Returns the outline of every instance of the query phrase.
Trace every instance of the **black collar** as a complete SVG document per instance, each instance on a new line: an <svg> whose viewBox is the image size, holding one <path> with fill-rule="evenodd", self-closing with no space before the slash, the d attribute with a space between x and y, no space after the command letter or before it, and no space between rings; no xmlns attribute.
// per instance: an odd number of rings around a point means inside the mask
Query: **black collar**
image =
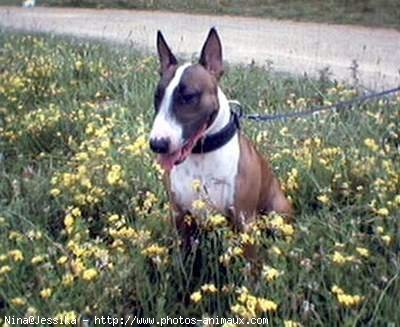
<svg viewBox="0 0 400 327"><path fill-rule="evenodd" d="M223 146L228 143L240 128L239 117L237 113L231 110L231 114L230 119L227 125L225 126L219 131L213 134L208 135L203 138L197 142L195 146L192 150L192 153L199 154L204 153L211 152Z"/></svg>

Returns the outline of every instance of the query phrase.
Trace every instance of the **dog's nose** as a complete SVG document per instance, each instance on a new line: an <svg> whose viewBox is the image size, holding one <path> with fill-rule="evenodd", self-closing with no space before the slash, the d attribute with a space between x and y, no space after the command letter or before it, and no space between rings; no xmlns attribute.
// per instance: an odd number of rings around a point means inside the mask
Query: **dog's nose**
<svg viewBox="0 0 400 327"><path fill-rule="evenodd" d="M170 141L166 138L157 138L155 139L150 139L150 147L153 152L161 154L165 154L169 152Z"/></svg>

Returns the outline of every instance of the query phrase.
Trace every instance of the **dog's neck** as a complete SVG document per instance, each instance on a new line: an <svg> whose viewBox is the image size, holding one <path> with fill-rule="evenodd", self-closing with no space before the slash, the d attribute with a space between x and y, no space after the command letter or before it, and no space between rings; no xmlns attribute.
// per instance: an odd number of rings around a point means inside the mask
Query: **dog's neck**
<svg viewBox="0 0 400 327"><path fill-rule="evenodd" d="M227 125L230 120L230 114L231 116L230 110L229 103L225 95L219 87L218 88L218 95L219 109L216 117L214 121L208 129L206 130L205 135L207 135L214 134L218 132Z"/></svg>
<svg viewBox="0 0 400 327"><path fill-rule="evenodd" d="M205 131L203 139L202 139L197 143L189 157L195 159L205 158L204 156L211 153L214 153L213 160L218 159L220 161L219 154L224 153L228 144L235 142L234 140L237 133L239 127L237 117L231 112L229 102L219 87L217 91L219 108L214 120L209 128ZM214 158L216 154L217 158Z"/></svg>

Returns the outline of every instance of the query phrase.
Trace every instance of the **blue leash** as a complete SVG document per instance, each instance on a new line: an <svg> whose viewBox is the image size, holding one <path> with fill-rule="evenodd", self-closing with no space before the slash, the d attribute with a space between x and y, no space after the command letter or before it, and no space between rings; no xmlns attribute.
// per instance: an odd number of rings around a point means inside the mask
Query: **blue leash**
<svg viewBox="0 0 400 327"><path fill-rule="evenodd" d="M371 99L378 98L391 94L395 93L400 92L400 86L398 87L382 91L377 93L373 93L357 97L350 100L344 101L340 101L334 104L318 107L312 107L311 109L303 111L286 113L282 114L269 115L253 114L244 114L242 107L240 103L236 101L229 101L231 108L235 111L239 118L242 118L255 121L263 122L267 121L284 120L291 118L295 118L302 117L329 110L336 109L338 110L347 108L356 103L361 103L367 101Z"/></svg>

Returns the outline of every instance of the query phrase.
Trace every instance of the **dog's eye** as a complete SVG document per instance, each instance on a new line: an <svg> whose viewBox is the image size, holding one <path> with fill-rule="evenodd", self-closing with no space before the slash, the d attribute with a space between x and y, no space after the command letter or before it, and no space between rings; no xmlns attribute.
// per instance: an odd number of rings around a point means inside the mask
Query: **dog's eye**
<svg viewBox="0 0 400 327"><path fill-rule="evenodd" d="M186 103L190 103L195 101L199 97L199 93L196 92L192 93L182 94L182 100L183 100L182 102Z"/></svg>

